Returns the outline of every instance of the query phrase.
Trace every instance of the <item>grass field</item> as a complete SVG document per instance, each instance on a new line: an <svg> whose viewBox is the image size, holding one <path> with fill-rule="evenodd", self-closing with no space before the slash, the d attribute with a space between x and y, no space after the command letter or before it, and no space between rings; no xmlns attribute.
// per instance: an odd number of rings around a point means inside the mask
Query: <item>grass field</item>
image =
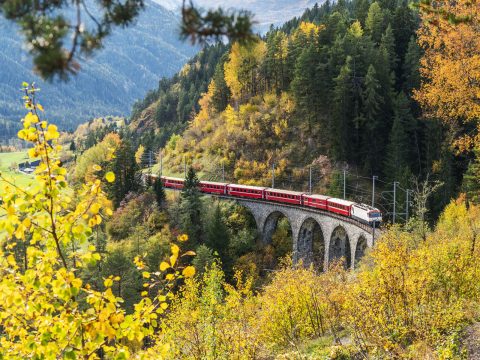
<svg viewBox="0 0 480 360"><path fill-rule="evenodd" d="M10 180L11 182L20 187L25 187L29 185L32 181L34 179L32 175L28 175L15 171L10 170L11 164L14 163L18 164L28 160L28 156L26 151L19 152L0 153L0 171L2 175ZM5 182L0 180L0 197L6 185Z"/></svg>

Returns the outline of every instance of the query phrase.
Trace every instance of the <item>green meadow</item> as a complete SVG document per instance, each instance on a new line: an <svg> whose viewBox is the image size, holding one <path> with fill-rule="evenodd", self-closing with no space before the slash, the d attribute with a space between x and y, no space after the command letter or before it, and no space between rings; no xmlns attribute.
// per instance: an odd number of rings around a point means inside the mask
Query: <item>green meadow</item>
<svg viewBox="0 0 480 360"><path fill-rule="evenodd" d="M16 185L20 187L25 187L29 185L33 180L33 176L24 174L16 170L11 169L13 164L18 164L28 160L27 151L21 151L17 152L6 152L0 153L0 172L2 176ZM5 181L0 181L0 195L4 190L6 185L7 185Z"/></svg>

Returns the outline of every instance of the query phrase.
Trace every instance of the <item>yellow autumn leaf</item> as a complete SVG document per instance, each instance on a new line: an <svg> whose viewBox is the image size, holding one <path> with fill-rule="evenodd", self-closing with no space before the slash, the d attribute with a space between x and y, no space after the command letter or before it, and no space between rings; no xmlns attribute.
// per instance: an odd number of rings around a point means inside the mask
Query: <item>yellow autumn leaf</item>
<svg viewBox="0 0 480 360"><path fill-rule="evenodd" d="M95 227L93 226L97 225L96 219L94 218L90 218L92 219L89 219L88 223L89 227Z"/></svg>
<svg viewBox="0 0 480 360"><path fill-rule="evenodd" d="M168 269L169 267L170 269L170 265L166 262L162 262L160 265L160 271L164 271Z"/></svg>
<svg viewBox="0 0 480 360"><path fill-rule="evenodd" d="M30 228L31 224L31 222L30 218L26 217L28 218L26 218L23 220L23 224L27 229Z"/></svg>
<svg viewBox="0 0 480 360"><path fill-rule="evenodd" d="M104 286L107 287L107 288L112 286L113 284L113 280L110 278L108 278L104 280Z"/></svg>
<svg viewBox="0 0 480 360"><path fill-rule="evenodd" d="M181 255L183 256L181 257L186 256L195 256L196 254L195 252L190 250L191 251L187 251Z"/></svg>
<svg viewBox="0 0 480 360"><path fill-rule="evenodd" d="M110 183L114 182L115 180L115 174L112 172L107 172L105 175L105 179Z"/></svg>
<svg viewBox="0 0 480 360"><path fill-rule="evenodd" d="M32 148L28 150L28 154L29 158L35 158L37 156L37 152L35 148Z"/></svg>
<svg viewBox="0 0 480 360"><path fill-rule="evenodd" d="M176 262L178 258L178 255L176 254L174 254L170 256L170 262L171 266L175 266Z"/></svg>
<svg viewBox="0 0 480 360"><path fill-rule="evenodd" d="M11 253L9 256L8 254L7 261L10 266L15 266L16 264L16 262L14 257Z"/></svg>
<svg viewBox="0 0 480 360"><path fill-rule="evenodd" d="M36 123L38 121L38 117L35 115L29 112L25 117L23 121L24 128L27 129L29 128L32 123Z"/></svg>
<svg viewBox="0 0 480 360"><path fill-rule="evenodd" d="M98 213L100 209L100 205L97 203L93 203L90 208L90 212L93 214L97 214Z"/></svg>
<svg viewBox="0 0 480 360"><path fill-rule="evenodd" d="M180 234L177 238L178 241L181 242L186 242L188 239L188 235L186 234L182 234L181 236Z"/></svg>
<svg viewBox="0 0 480 360"><path fill-rule="evenodd" d="M186 278L193 277L195 274L195 268L192 266L187 266L187 267L183 269L182 274L183 276L188 277Z"/></svg>
<svg viewBox="0 0 480 360"><path fill-rule="evenodd" d="M171 249L171 251L173 255L177 255L179 254L179 250L180 250L178 246L174 244L172 244Z"/></svg>
<svg viewBox="0 0 480 360"><path fill-rule="evenodd" d="M47 135L48 139L55 139L59 137L59 134L57 130L57 126L52 124L49 124L47 128Z"/></svg>

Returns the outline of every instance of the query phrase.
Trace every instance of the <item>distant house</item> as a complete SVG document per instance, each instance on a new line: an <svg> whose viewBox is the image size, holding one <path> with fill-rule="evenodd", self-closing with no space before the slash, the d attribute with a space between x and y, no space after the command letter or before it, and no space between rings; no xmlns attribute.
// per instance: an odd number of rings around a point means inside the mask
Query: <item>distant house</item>
<svg viewBox="0 0 480 360"><path fill-rule="evenodd" d="M27 161L23 163L20 163L18 166L19 171L20 171L26 174L30 174L34 172L37 166L40 164L41 160L37 160L35 161L30 161L32 162Z"/></svg>

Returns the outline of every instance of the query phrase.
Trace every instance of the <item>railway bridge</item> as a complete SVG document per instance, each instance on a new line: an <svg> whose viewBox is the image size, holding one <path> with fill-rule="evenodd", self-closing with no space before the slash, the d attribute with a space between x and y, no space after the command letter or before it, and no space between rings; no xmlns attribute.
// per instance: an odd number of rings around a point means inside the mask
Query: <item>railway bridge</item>
<svg viewBox="0 0 480 360"><path fill-rule="evenodd" d="M249 209L255 219L258 231L264 244L271 243L273 234L281 217L285 217L289 222L291 227L293 244L293 260L296 264L301 260L305 266L314 263L314 265L326 270L330 261L344 257L347 266L353 268L358 260L363 256L366 249L372 247L376 238L380 235L380 231L353 219L322 210L261 200L224 196L219 197L234 200Z"/></svg>

